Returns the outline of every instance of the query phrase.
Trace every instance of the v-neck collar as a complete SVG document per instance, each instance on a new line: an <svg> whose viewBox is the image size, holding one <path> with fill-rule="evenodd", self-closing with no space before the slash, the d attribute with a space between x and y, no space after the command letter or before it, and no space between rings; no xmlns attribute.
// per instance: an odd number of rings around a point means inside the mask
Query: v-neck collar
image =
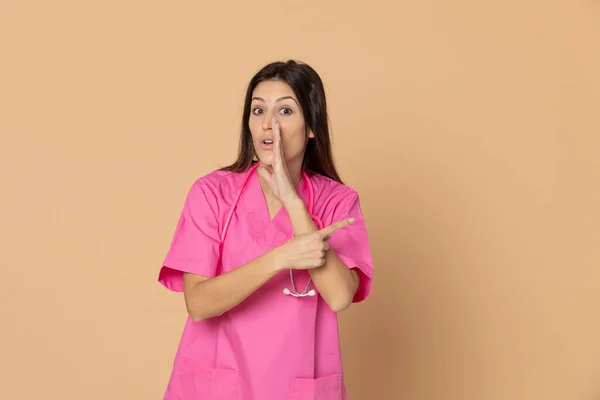
<svg viewBox="0 0 600 400"><path fill-rule="evenodd" d="M290 220L285 207L281 206L272 219L270 217L267 202L260 183L256 169L251 174L248 180L247 185L240 197L240 201L246 211L254 215L254 219L260 221L265 225L275 225L284 228L285 225L290 225ZM308 200L308 191L306 187L306 181L303 177L296 187L296 190L300 197L306 205Z"/></svg>

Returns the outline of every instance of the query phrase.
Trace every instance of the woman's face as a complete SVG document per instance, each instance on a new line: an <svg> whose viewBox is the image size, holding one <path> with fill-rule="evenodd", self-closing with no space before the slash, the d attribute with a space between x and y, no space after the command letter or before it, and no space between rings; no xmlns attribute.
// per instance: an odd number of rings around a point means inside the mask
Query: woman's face
<svg viewBox="0 0 600 400"><path fill-rule="evenodd" d="M301 165L308 138L315 136L310 131L307 137L305 132L306 128L302 110L297 99L289 85L282 81L263 81L257 85L253 92L249 121L249 125L252 136L254 148L262 165L270 166L273 153L273 128L272 119L274 116L279 123L284 157L288 165L297 163Z"/></svg>

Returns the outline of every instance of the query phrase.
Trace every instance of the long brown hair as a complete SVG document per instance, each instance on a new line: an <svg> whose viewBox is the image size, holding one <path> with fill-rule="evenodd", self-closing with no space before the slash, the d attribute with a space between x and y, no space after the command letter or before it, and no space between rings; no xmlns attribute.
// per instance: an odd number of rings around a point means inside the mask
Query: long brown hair
<svg viewBox="0 0 600 400"><path fill-rule="evenodd" d="M225 171L238 172L243 172L248 170L254 162L254 151L251 132L249 126L250 111L253 91L260 82L268 80L279 80L285 82L291 87L299 102L302 109L307 133L311 129L315 136L308 141L301 169L318 173L336 181L343 183L335 167L332 153L325 93L321 78L315 70L305 63L290 60L286 62L274 62L265 66L256 73L249 83L246 92L243 113L240 139L237 159L234 163L220 169Z"/></svg>

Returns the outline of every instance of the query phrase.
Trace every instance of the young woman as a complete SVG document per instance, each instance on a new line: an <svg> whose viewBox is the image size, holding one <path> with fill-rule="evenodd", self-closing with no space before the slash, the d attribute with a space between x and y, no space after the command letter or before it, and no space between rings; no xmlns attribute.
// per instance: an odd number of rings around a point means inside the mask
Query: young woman
<svg viewBox="0 0 600 400"><path fill-rule="evenodd" d="M159 274L159 282L172 291L183 292L189 316L176 354L173 369L164 400L203 400L347 400L338 332L337 313L366 298L370 292L373 269L367 234L357 193L340 180L332 159L324 88L319 75L307 64L289 61L268 64L252 78L247 90L243 112L240 147L237 160L230 166L210 173L196 180L189 191L169 250Z"/></svg>

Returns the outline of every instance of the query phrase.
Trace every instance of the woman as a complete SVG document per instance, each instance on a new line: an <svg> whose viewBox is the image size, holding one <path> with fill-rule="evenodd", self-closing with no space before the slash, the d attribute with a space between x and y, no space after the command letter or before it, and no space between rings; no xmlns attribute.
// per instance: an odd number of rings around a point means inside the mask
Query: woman
<svg viewBox="0 0 600 400"><path fill-rule="evenodd" d="M230 166L210 173L198 179L189 190L170 248L159 274L159 281L169 290L183 292L188 316L164 399L274 400L347 400L343 374L336 313L369 296L373 269L367 234L356 192L341 182L332 159L324 88L319 75L306 64L290 61L268 64L255 75L248 86L243 111L241 139L238 159Z"/></svg>

